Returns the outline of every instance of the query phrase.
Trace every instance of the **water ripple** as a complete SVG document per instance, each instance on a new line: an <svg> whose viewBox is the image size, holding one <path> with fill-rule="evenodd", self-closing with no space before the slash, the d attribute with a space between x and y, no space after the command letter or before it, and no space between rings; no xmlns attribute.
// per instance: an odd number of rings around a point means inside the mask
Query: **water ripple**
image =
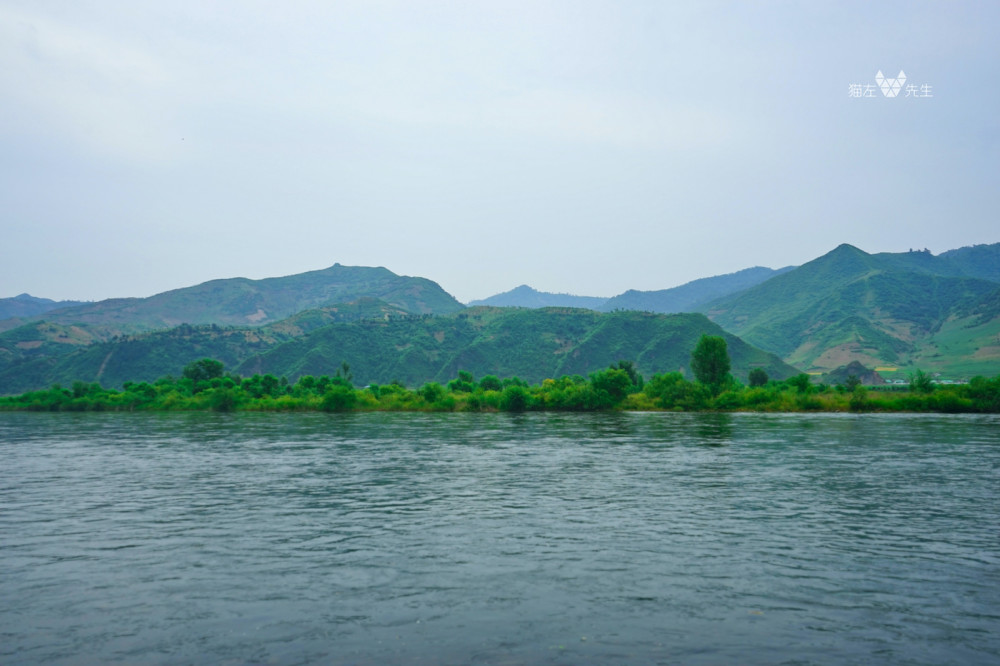
<svg viewBox="0 0 1000 666"><path fill-rule="evenodd" d="M4 414L0 416L0 662L5 664L344 663L358 664L819 663L967 664L1000 662L1000 419L990 416L575 414L128 415Z"/></svg>

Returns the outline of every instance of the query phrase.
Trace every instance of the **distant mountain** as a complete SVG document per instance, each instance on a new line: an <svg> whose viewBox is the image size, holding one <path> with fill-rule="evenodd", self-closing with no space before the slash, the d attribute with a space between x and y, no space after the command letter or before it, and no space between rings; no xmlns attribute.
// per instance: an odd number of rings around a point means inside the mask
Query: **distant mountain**
<svg viewBox="0 0 1000 666"><path fill-rule="evenodd" d="M350 364L356 384L387 383L397 378L411 386L434 380L445 382L462 369L477 375L518 376L533 383L567 374L586 374L622 359L633 360L644 374L687 369L692 351L702 333L726 336L735 374L745 379L751 367L763 367L771 377L782 378L798 372L773 355L754 348L724 331L700 314L662 315L634 312L601 313L582 309L548 308L538 310L479 307L444 316L410 315L370 303L356 309L376 316L326 323L329 311L303 313L285 321L262 327L181 326L172 330L129 336L76 348L65 345L62 355L27 354L0 368L0 394L9 394L77 381L98 382L111 388L127 381L152 381L167 374L178 376L187 363L205 357L215 358L244 376L269 373L294 380L305 374L333 374L343 361ZM338 306L338 312L349 318L351 309Z"/></svg>
<svg viewBox="0 0 1000 666"><path fill-rule="evenodd" d="M83 305L81 301L55 301L50 299L34 297L26 293L10 298L0 298L0 321L12 318L25 318L34 317L55 309Z"/></svg>
<svg viewBox="0 0 1000 666"><path fill-rule="evenodd" d="M714 299L738 292L756 285L793 268L789 267L776 270L764 267L752 267L733 273L695 280L680 286L662 290L650 291L629 290L606 301L597 308L602 311L623 310L637 310L664 313L692 312Z"/></svg>
<svg viewBox="0 0 1000 666"><path fill-rule="evenodd" d="M1000 347L997 342L998 319L982 320L989 311L999 283L976 276L992 275L987 259L997 246L980 246L972 251L958 251L937 257L925 252L869 254L846 244L806 264L739 293L718 299L701 308L718 324L754 345L775 353L791 364L814 370L831 370L855 360L867 366L914 366L955 372L993 374L1000 372ZM959 344L957 337L963 335L965 340ZM947 354L941 344L950 346Z"/></svg>
<svg viewBox="0 0 1000 666"><path fill-rule="evenodd" d="M483 299L469 302L469 306L523 307L530 308L557 307L569 307L591 309L597 309L608 299L601 297L579 296L559 293L541 292L534 289L527 285L522 285L512 290Z"/></svg>
<svg viewBox="0 0 1000 666"><path fill-rule="evenodd" d="M512 290L483 299L470 302L470 306L485 305L501 307L521 307L532 308L555 307L576 307L608 312L616 310L631 310L661 313L676 313L697 311L699 307L714 299L746 289L793 268L789 267L776 270L763 267L753 267L729 274L699 279L677 287L652 291L629 290L619 295L609 298L570 295L538 291L524 284Z"/></svg>
<svg viewBox="0 0 1000 666"><path fill-rule="evenodd" d="M916 272L949 277L961 277L983 279L1000 283L1000 243L988 245L976 245L950 250L934 256L929 250L912 250L900 253L879 253L871 255L881 262L880 266L910 272Z"/></svg>
<svg viewBox="0 0 1000 666"><path fill-rule="evenodd" d="M985 279L1000 283L1000 243L984 244L964 247L944 252L937 256L939 260L946 261L959 268L963 276Z"/></svg>
<svg viewBox="0 0 1000 666"><path fill-rule="evenodd" d="M243 326L258 326L280 320L305 310L367 297L375 298L414 314L440 314L458 311L465 307L434 282L423 278L400 276L384 268L352 267L336 264L329 268L290 276L254 280L243 278L220 279L143 298L112 299L45 312L45 320L53 323L95 325L128 333L154 329L167 329L183 324L209 324Z"/></svg>

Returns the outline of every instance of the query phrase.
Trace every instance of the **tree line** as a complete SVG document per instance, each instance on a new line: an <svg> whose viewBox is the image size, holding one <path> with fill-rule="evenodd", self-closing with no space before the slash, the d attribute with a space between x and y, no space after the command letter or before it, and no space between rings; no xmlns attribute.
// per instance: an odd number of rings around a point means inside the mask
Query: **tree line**
<svg viewBox="0 0 1000 666"><path fill-rule="evenodd" d="M69 388L56 385L47 390L0 398L0 411L144 411L207 410L222 412L241 411L509 411L599 411L603 410L670 411L753 411L776 412L837 411L1000 412L1000 378L975 377L966 385L938 387L920 370L912 375L908 392L884 393L869 390L854 378L837 385L813 384L805 373L780 381L771 380L762 368L751 369L746 385L733 378L725 338L703 334L691 355L692 380L680 372L656 373L646 381L632 361L623 360L588 375L568 375L531 385L516 377L483 376L477 380L469 371L458 371L455 378L443 385L433 381L411 389L396 381L356 388L346 361L330 375L301 377L295 382L269 374L242 377L227 373L221 361L205 358L186 365L180 377L166 376L154 382L126 382L121 390L105 389L96 383L76 382Z"/></svg>

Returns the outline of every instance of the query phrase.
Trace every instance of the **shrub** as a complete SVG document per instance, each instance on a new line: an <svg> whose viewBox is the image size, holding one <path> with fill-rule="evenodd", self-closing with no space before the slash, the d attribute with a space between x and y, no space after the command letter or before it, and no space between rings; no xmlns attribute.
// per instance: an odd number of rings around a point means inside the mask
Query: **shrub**
<svg viewBox="0 0 1000 666"><path fill-rule="evenodd" d="M330 386L324 395L321 405L321 409L330 412L339 412L348 411L352 409L357 401L357 397L353 389L342 385L335 384Z"/></svg>
<svg viewBox="0 0 1000 666"><path fill-rule="evenodd" d="M529 402L529 396L528 392L524 387L517 385L510 385L503 390L500 401L500 408L505 411L518 412L527 409Z"/></svg>

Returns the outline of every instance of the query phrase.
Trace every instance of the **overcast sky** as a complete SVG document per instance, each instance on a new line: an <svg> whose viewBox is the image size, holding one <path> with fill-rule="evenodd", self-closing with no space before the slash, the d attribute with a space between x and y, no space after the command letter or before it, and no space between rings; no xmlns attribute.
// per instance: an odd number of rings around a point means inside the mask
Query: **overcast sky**
<svg viewBox="0 0 1000 666"><path fill-rule="evenodd" d="M869 252L930 248L933 252L1000 240L1000 2L829 2L382 2L0 1L0 298L25 292L59 300L143 296L216 278L279 276L341 264L378 266L436 281L463 302L528 284L540 290L609 297L628 289L659 289L756 265L776 267L807 262L846 241ZM903 70L907 79L896 98L884 96L875 81L877 70L892 80ZM852 83L875 96L851 97Z"/></svg>

